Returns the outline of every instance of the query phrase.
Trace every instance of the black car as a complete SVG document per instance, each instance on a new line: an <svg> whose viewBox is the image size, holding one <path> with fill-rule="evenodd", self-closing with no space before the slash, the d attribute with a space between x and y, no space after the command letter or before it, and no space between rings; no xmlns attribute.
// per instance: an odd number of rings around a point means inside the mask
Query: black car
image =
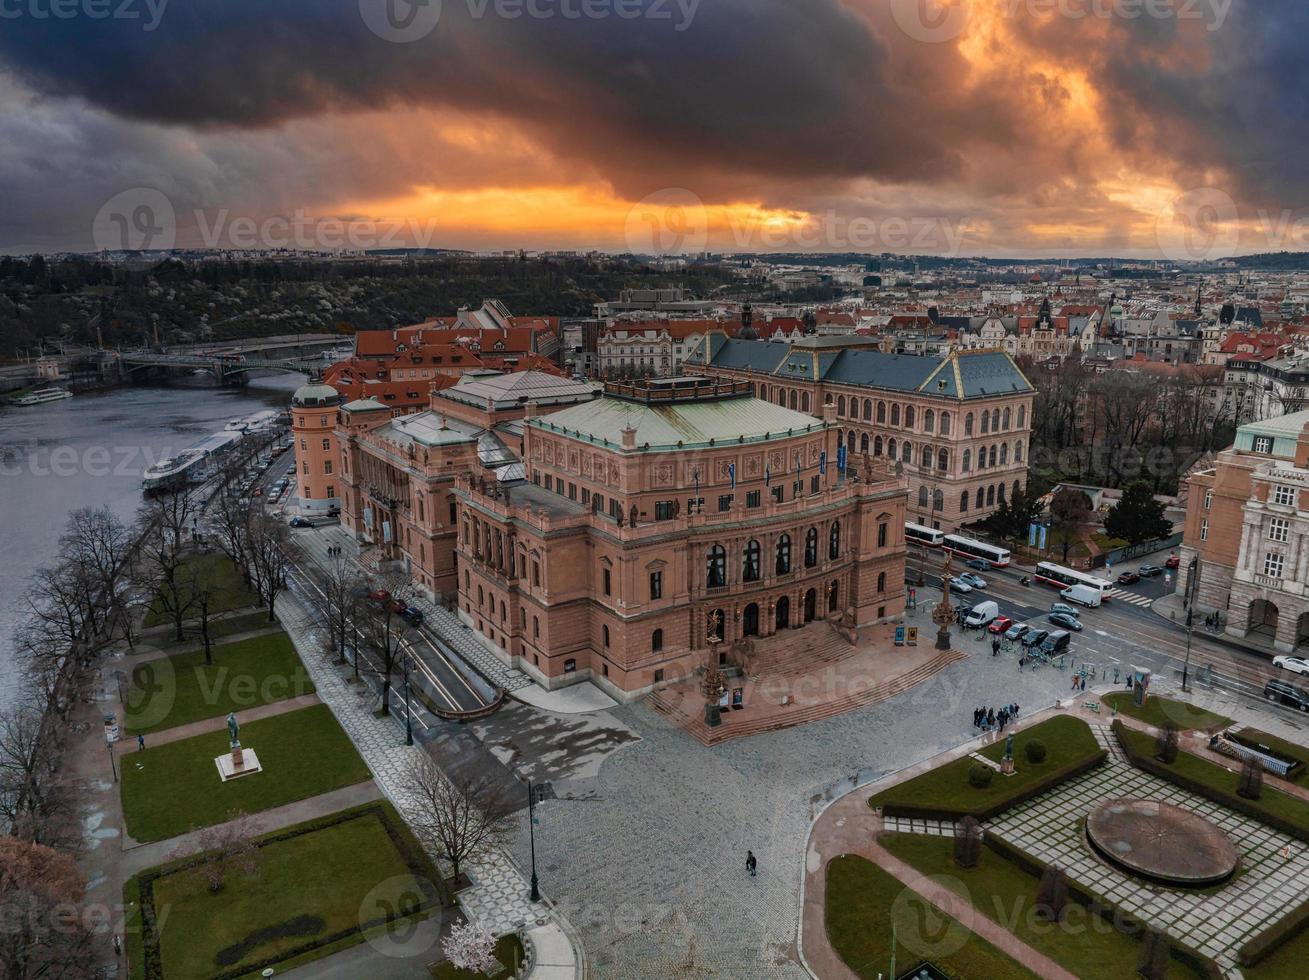
<svg viewBox="0 0 1309 980"><path fill-rule="evenodd" d="M1021 641L1024 647L1031 649L1038 646L1045 641L1050 634L1047 630L1037 628L1031 630L1022 636Z"/></svg>
<svg viewBox="0 0 1309 980"><path fill-rule="evenodd" d="M1163 574L1164 570L1161 566L1146 564L1139 567L1139 574L1143 577L1150 578L1157 577Z"/></svg>
<svg viewBox="0 0 1309 980"><path fill-rule="evenodd" d="M1264 695L1267 700L1294 708L1303 712L1309 713L1309 692L1288 682L1277 680L1271 680L1266 683L1264 690Z"/></svg>
<svg viewBox="0 0 1309 980"><path fill-rule="evenodd" d="M1079 632L1084 628L1077 618L1064 612L1052 612L1048 617L1050 622L1067 630Z"/></svg>
<svg viewBox="0 0 1309 980"><path fill-rule="evenodd" d="M1140 575L1132 571L1126 571L1119 575L1116 582L1121 585L1129 585L1134 584L1140 581Z"/></svg>
<svg viewBox="0 0 1309 980"><path fill-rule="evenodd" d="M409 606L404 609L400 614L410 626L417 627L421 626L423 622L423 615L421 611L415 607Z"/></svg>

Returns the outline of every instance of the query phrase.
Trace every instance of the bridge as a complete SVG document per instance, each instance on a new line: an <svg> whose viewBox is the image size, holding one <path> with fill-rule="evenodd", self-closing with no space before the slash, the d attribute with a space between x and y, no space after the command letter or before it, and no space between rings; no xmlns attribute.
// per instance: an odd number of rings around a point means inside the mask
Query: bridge
<svg viewBox="0 0 1309 980"><path fill-rule="evenodd" d="M341 343L341 337L328 334L290 340L277 338L237 345L188 347L167 351L144 349L117 352L113 354L125 376L141 370L204 371L211 373L221 384L240 383L250 371L270 371L309 374L326 366L320 354Z"/></svg>

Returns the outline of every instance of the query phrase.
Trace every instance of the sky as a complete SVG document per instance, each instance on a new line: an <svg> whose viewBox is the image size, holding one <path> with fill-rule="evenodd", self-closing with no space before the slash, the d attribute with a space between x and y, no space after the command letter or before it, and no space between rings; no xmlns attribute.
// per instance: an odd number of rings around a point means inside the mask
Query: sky
<svg viewBox="0 0 1309 980"><path fill-rule="evenodd" d="M1233 253L1309 249L1309 64L1309 5L1300 0L0 0L0 252L166 247L562 249L651 252L841 251L1004 256L1105 256L1201 260Z"/></svg>

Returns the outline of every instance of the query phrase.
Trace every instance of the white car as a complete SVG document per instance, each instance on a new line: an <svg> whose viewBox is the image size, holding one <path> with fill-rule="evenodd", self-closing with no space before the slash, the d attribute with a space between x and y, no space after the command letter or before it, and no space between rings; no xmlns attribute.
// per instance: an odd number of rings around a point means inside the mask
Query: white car
<svg viewBox="0 0 1309 980"><path fill-rule="evenodd" d="M975 589L987 589L987 583L985 579L977 575L970 572L961 572L957 577L962 581L968 584Z"/></svg>
<svg viewBox="0 0 1309 980"><path fill-rule="evenodd" d="M952 592L963 594L969 593L974 590L972 585L960 577L952 577L949 581L949 587Z"/></svg>
<svg viewBox="0 0 1309 980"><path fill-rule="evenodd" d="M1309 674L1309 661L1303 658L1291 656L1281 655L1273 658L1273 665L1297 674Z"/></svg>

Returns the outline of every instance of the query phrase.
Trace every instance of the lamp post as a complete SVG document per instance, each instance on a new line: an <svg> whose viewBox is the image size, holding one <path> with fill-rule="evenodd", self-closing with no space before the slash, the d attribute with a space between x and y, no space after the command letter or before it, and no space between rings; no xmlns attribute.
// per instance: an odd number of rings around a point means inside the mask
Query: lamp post
<svg viewBox="0 0 1309 980"><path fill-rule="evenodd" d="M1199 559L1198 554L1188 566L1188 580L1185 592L1186 598L1186 648L1181 689L1185 692L1189 692L1189 665L1191 654L1193 630L1194 600L1198 573Z"/></svg>
<svg viewBox="0 0 1309 980"><path fill-rule="evenodd" d="M113 741L108 737L106 737L106 744L107 750L111 763L111 770L114 782L117 783L118 779L116 768L116 761L113 749Z"/></svg>
<svg viewBox="0 0 1309 980"><path fill-rule="evenodd" d="M405 709L406 736L405 745L413 746L412 713L410 702L410 655L406 651L403 655L402 665L403 669L403 678Z"/></svg>
<svg viewBox="0 0 1309 980"><path fill-rule="evenodd" d="M529 832L531 859L530 899L534 904L541 901L538 878L535 860L535 852L534 829L536 822L534 811L534 806L536 799L536 789L529 780L528 784L529 802Z"/></svg>

